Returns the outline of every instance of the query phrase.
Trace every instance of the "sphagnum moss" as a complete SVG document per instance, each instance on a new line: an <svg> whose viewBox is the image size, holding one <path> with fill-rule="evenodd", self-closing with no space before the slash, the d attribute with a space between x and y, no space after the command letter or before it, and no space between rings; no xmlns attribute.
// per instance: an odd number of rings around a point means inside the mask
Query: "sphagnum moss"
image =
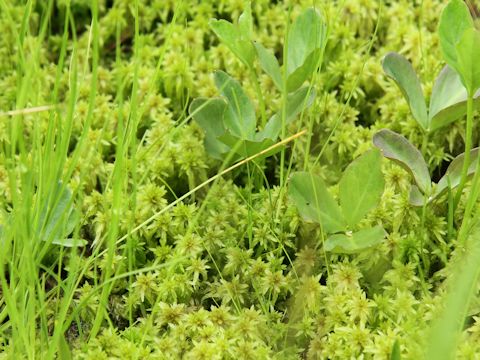
<svg viewBox="0 0 480 360"><path fill-rule="evenodd" d="M431 0L416 5L404 0L383 5L373 0L313 3L328 25L328 40L320 70L310 83L317 93L311 107L283 130L289 135L307 127L311 132L285 151L283 163L279 155L237 170L164 213L117 245L111 257L106 252L113 217L118 217L118 239L221 169L221 162L210 157L203 147L204 133L186 111L192 98L219 96L211 72L221 69L240 82L260 113L262 99L268 119L283 103L275 84L255 63L258 79L251 79L246 68L209 29L210 18L236 21L245 9L244 1L205 1L199 2L150 1L139 5L129 1L51 1L43 3L0 2L0 209L1 266L0 345L3 357L104 359L296 359L388 359L397 340L403 359L423 358L427 328L441 306L442 284L452 271L445 265L458 251L456 241L447 239L446 212L443 200L421 213L409 204L411 177L396 164L382 163L386 186L379 205L358 222L359 229L382 225L388 234L381 244L356 255L331 254L324 252L321 228L303 221L282 187L290 171L308 169L322 177L332 195L339 196L337 185L347 164L371 148L371 136L385 126L407 137L414 146L421 147L432 177L440 175L444 162L463 151L464 118L431 134L424 148L422 133L395 85L384 77L379 60L390 51L397 51L410 60L421 78L427 99L443 63L436 30L443 2ZM71 236L89 242L85 248L65 248L41 243L31 232L51 189L54 174L73 194L73 203L80 215ZM253 37L283 62L282 50L289 23L312 5L312 1L276 2L261 0L252 3ZM457 357L470 360L480 353L477 306L471 305ZM59 104L52 110L20 116L5 115L9 110ZM114 175L118 146L123 148L123 173ZM467 200L460 199L453 223L460 223ZM89 336L99 311L104 314L95 339ZM378 31L370 54L367 46L378 21ZM334 129L319 163L313 162ZM98 24L92 21L93 6L98 8ZM112 278L102 283L102 275L108 270ZM473 143L478 143L478 130L473 127ZM264 98L260 99L254 83L258 83ZM98 67L94 62L98 45Z"/></svg>

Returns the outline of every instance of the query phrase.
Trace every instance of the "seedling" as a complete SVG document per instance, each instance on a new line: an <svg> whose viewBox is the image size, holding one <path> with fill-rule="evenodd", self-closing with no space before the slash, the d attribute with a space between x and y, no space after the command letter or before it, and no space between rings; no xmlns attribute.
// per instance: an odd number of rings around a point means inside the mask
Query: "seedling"
<svg viewBox="0 0 480 360"><path fill-rule="evenodd" d="M324 245L324 250L335 253L356 253L375 246L385 238L385 230L379 225L374 227L357 230L358 225L368 212L379 204L384 188L385 183L381 169L381 155L379 150L375 149L364 154L352 162L345 170L339 184L339 191L340 205L329 192L325 183L320 177L306 172L298 172L293 174L290 181L289 194L296 205L300 214L304 220L320 224L323 232L328 235Z"/></svg>
<svg viewBox="0 0 480 360"><path fill-rule="evenodd" d="M284 90L283 76L287 77L285 82L287 92L292 92L300 88L304 82L310 78L316 70L324 48L326 44L326 25L317 11L312 8L308 9L295 20L291 26L286 43L286 51L285 64L282 68L272 52L266 49L262 44L252 41L253 29L253 24L250 1L247 1L244 12L240 16L236 25L222 19L220 20L214 19L210 21L210 26L219 39L253 72L254 62L257 55L261 67L272 79L275 85L280 91Z"/></svg>
<svg viewBox="0 0 480 360"><path fill-rule="evenodd" d="M451 0L442 13L439 26L440 43L445 60L459 75L462 83L467 91L467 113L465 147L465 160L462 167L460 183L454 201L454 208L458 203L464 186L467 179L470 165L470 151L472 147L473 114L474 108L474 100L475 94L480 87L480 69L477 62L480 58L480 32L476 29L468 8L464 2L460 0Z"/></svg>
<svg viewBox="0 0 480 360"><path fill-rule="evenodd" d="M411 64L406 58L399 54L393 52L386 55L382 62L383 69L387 75L394 80L404 96L408 104L413 117L424 131L428 133L432 132L453 122L462 117L466 114L467 92L461 81L460 76L450 66L446 65L439 74L435 81L429 103L428 110L425 98L420 81ZM475 96L477 104L480 104L480 92L477 92Z"/></svg>
<svg viewBox="0 0 480 360"><path fill-rule="evenodd" d="M253 23L250 4L248 0L244 11L240 16L236 25L224 20L211 20L210 25L213 31L248 68L251 74L255 75L254 62L257 56L261 67L272 79L273 83L284 95L284 106L266 122L265 113L261 90L257 87L264 128L258 132L255 108L239 83L223 71L217 71L214 76L216 85L222 97L210 99L200 98L193 101L189 109L190 113L205 132L205 148L213 158L222 159L232 151L236 154L236 160L250 156L271 146L279 137L283 127L294 121L296 116L312 104L315 94L314 90L308 87L302 87L303 83L311 77L318 66L326 41L326 26L316 10L308 9L293 22L287 38L285 63L282 69L273 53L257 42L252 42Z"/></svg>
<svg viewBox="0 0 480 360"><path fill-rule="evenodd" d="M280 110L269 119L263 130L257 131L256 113L252 103L238 82L223 71L218 71L214 74L216 86L223 97L210 99L202 98L195 99L192 103L189 110L193 117L205 132L205 146L208 153L214 158L223 159L231 150L237 154L237 159L251 156L273 145L280 134L282 126L282 111ZM285 123L290 124L302 110L312 104L316 92L307 87L303 87L287 96Z"/></svg>
<svg viewBox="0 0 480 360"><path fill-rule="evenodd" d="M462 166L465 161L465 157L464 153L457 156L449 165L444 175L437 184L432 182L427 165L420 151L415 147L404 137L388 129L382 129L374 135L373 140L374 145L380 149L384 157L392 160L401 166L409 172L414 180L415 184L411 187L410 200L411 204L415 206L422 206L435 200L447 190L451 190L456 188L461 184ZM479 148L470 150L469 163L467 174L469 176L473 175L476 171Z"/></svg>

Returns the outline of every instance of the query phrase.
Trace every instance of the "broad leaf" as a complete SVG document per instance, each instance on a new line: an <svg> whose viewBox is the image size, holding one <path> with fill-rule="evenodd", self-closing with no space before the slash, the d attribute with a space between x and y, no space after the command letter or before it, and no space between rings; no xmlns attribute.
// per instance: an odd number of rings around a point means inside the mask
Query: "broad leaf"
<svg viewBox="0 0 480 360"><path fill-rule="evenodd" d="M229 149L232 149L242 158L248 157L257 154L262 151L273 145L275 142L274 140L266 138L259 140L249 140L238 137L234 135L227 131L227 132L219 137L218 140L227 145ZM277 147L277 148L264 154L262 157L270 156L275 153L281 150L281 147Z"/></svg>
<svg viewBox="0 0 480 360"><path fill-rule="evenodd" d="M304 82L310 78L316 69L318 64L319 58L321 54L322 49L316 49L307 57L302 65L295 69L292 73L288 75L287 80L287 91L290 92L297 90Z"/></svg>
<svg viewBox="0 0 480 360"><path fill-rule="evenodd" d="M298 172L293 174L290 180L289 195L294 202L300 214L304 220L314 222L321 224L324 232L331 233L346 230L346 224L340 208L328 190L323 180L319 177L306 172Z"/></svg>
<svg viewBox="0 0 480 360"><path fill-rule="evenodd" d="M224 126L234 135L246 139L253 140L256 127L256 119L254 107L250 100L238 82L223 71L215 71L215 82L218 89L222 95L226 98L228 106L224 114Z"/></svg>
<svg viewBox="0 0 480 360"><path fill-rule="evenodd" d="M465 30L460 40L456 45L458 69L463 83L467 89L468 93L473 95L480 87L480 68L479 64L480 58L480 32L474 28Z"/></svg>
<svg viewBox="0 0 480 360"><path fill-rule="evenodd" d="M388 129L382 129L374 135L373 142L382 152L384 156L397 162L408 171L412 174L417 185L423 193L429 194L431 189L431 181L427 165L420 151L413 146L406 138Z"/></svg>
<svg viewBox="0 0 480 360"><path fill-rule="evenodd" d="M315 89L305 86L292 93L287 95L286 113L285 120L286 125L292 123L299 114L305 109L311 106L315 97ZM270 118L265 127L261 132L257 133L257 139L269 138L274 140L278 138L282 128L282 111L279 111Z"/></svg>
<svg viewBox="0 0 480 360"><path fill-rule="evenodd" d="M435 130L448 124L464 116L466 112L466 107L467 93L464 85L463 85L457 72L447 65L442 70L437 78L433 87L430 102L429 112L430 122L430 130ZM477 91L475 98L475 106L478 107L480 103L480 91Z"/></svg>
<svg viewBox="0 0 480 360"><path fill-rule="evenodd" d="M251 1L246 1L245 8L241 15L240 16L238 22L238 27L240 35L244 40L249 40L252 38L253 32L253 23L251 7Z"/></svg>
<svg viewBox="0 0 480 360"><path fill-rule="evenodd" d="M464 161L464 152L455 158L450 164L447 169L444 176L440 179L431 198L435 198L442 194L449 186L449 181L452 189L456 188L460 184L462 173L462 169ZM477 168L478 160L479 148L475 148L470 151L470 163L468 169L467 175L470 176L474 174Z"/></svg>
<svg viewBox="0 0 480 360"><path fill-rule="evenodd" d="M254 43L260 64L263 70L270 76L276 87L280 90L282 90L282 75L280 67L278 61L272 52L266 49L263 45L259 43Z"/></svg>
<svg viewBox="0 0 480 360"><path fill-rule="evenodd" d="M376 226L372 228L363 229L352 234L335 234L328 237L324 245L325 251L337 253L353 254L374 247L383 241L386 235L386 233L382 226Z"/></svg>
<svg viewBox="0 0 480 360"><path fill-rule="evenodd" d="M253 66L255 55L255 51L251 41L242 38L242 35L239 29L229 22L225 20L220 20L212 19L209 23L211 28L224 44L244 63L249 67Z"/></svg>
<svg viewBox="0 0 480 360"><path fill-rule="evenodd" d="M221 159L224 153L228 152L229 148L217 139L221 135L225 133L225 129L223 123L223 118L228 104L222 99L218 98L209 99L205 98L199 98L194 100L189 107L189 112L193 117L193 118L202 128L205 132L205 147L208 153L214 158Z"/></svg>
<svg viewBox="0 0 480 360"><path fill-rule="evenodd" d="M75 227L79 220L79 212L74 208L71 191L60 182L56 186L53 193L44 207L38 223L37 232L41 240L54 244L58 244L69 247L74 246L82 246L87 243L83 240L79 240L72 243L69 239L65 238L74 231Z"/></svg>
<svg viewBox="0 0 480 360"><path fill-rule="evenodd" d="M410 191L409 196L409 200L410 204L414 206L421 207L425 205L428 201L425 196L426 195L422 194L418 187L416 185L412 185Z"/></svg>
<svg viewBox="0 0 480 360"><path fill-rule="evenodd" d="M340 204L345 218L351 227L355 226L371 209L377 206L383 193L385 183L381 168L381 161L382 157L379 149L375 149L364 154L352 162L345 170L339 184L339 190Z"/></svg>
<svg viewBox="0 0 480 360"><path fill-rule="evenodd" d="M287 75L291 74L298 68L302 66L309 55L316 49L321 48L324 42L326 27L319 14L315 9L309 8L294 21L291 27L288 35L287 54Z"/></svg>
<svg viewBox="0 0 480 360"><path fill-rule="evenodd" d="M475 27L467 5L461 0L451 0L442 12L439 25L439 31L440 43L443 54L446 61L451 67L458 71L458 67L456 46L463 34L466 30Z"/></svg>
<svg viewBox="0 0 480 360"><path fill-rule="evenodd" d="M382 65L385 73L394 80L402 92L408 103L413 116L421 126L423 129L428 130L429 126L429 122L426 103L424 97L420 82L410 62L406 58L399 54L395 53L389 53L383 58Z"/></svg>

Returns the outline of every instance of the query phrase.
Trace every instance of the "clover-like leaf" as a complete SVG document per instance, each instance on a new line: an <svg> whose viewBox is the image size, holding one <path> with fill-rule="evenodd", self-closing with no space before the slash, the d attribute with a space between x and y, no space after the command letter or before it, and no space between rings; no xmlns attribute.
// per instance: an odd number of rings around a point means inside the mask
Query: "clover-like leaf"
<svg viewBox="0 0 480 360"><path fill-rule="evenodd" d="M223 71L215 71L215 82L218 89L227 101L227 108L224 114L224 126L234 135L244 139L254 140L253 139L256 127L256 117L253 105L248 97L238 82Z"/></svg>
<svg viewBox="0 0 480 360"><path fill-rule="evenodd" d="M383 69L388 76L393 79L400 89L408 103L413 116L425 131L429 129L429 122L426 104L422 89L421 84L410 62L406 58L399 54L391 52L385 56L382 62Z"/></svg>
<svg viewBox="0 0 480 360"><path fill-rule="evenodd" d="M427 165L420 151L413 146L406 138L388 129L382 129L374 135L373 140L374 145L378 147L382 152L384 157L394 160L411 173L417 185L423 193L429 194L431 189L431 181Z"/></svg>
<svg viewBox="0 0 480 360"><path fill-rule="evenodd" d="M409 195L409 200L410 204L417 207L421 207L425 205L428 201L427 197L423 194L422 193L417 186L412 184Z"/></svg>
<svg viewBox="0 0 480 360"><path fill-rule="evenodd" d="M325 251L336 253L352 254L369 249L377 245L383 241L386 235L386 233L382 226L376 226L372 228L363 229L357 232L350 234L338 234L330 235L326 240L324 246Z"/></svg>
<svg viewBox="0 0 480 360"><path fill-rule="evenodd" d="M314 222L321 224L324 232L332 233L346 230L346 223L340 208L335 200L328 190L323 180L317 176L307 172L298 172L293 174L290 180L289 195L295 204L300 214L304 220Z"/></svg>
<svg viewBox="0 0 480 360"><path fill-rule="evenodd" d="M244 158L255 155L273 145L275 142L274 140L267 138L256 140L250 140L241 138L232 134L227 130L223 135L219 136L218 140L224 144L228 146L228 148L233 150L241 157L236 159ZM262 157L270 156L275 153L282 149L278 147L264 154Z"/></svg>
<svg viewBox="0 0 480 360"><path fill-rule="evenodd" d="M215 158L221 159L223 154L229 151L229 148L223 143L217 139L217 138L225 133L225 128L223 122L223 117L227 107L227 103L223 99L217 98L208 99L206 98L198 98L193 100L189 108L189 112L193 118L202 128L205 132L205 148L210 155Z"/></svg>
<svg viewBox="0 0 480 360"><path fill-rule="evenodd" d="M300 87L313 73L317 67L318 59L321 54L322 50L320 49L315 49L305 60L303 64L296 69L288 76L287 81L287 91L290 92L294 91Z"/></svg>
<svg viewBox="0 0 480 360"><path fill-rule="evenodd" d="M286 104L285 124L287 125L293 122L297 116L299 114L305 109L311 106L315 97L315 89L305 86L287 95ZM276 140L280 133L282 128L282 112L281 110L270 118L265 127L261 132L257 133L257 139L268 138Z"/></svg>
<svg viewBox="0 0 480 360"><path fill-rule="evenodd" d="M242 13L239 17L238 23L238 27L240 34L241 38L245 40L249 40L252 38L253 32L253 21L251 7L251 1L245 1L244 11Z"/></svg>
<svg viewBox="0 0 480 360"><path fill-rule="evenodd" d="M266 49L263 45L259 43L255 43L254 45L256 49L259 61L262 68L271 78L276 87L280 90L282 90L282 75L280 66L277 59L272 52Z"/></svg>
<svg viewBox="0 0 480 360"><path fill-rule="evenodd" d="M449 165L443 177L439 181L432 196L432 199L436 198L442 194L445 190L449 188L454 189L460 184L465 154L463 153L456 157ZM470 176L474 174L477 168L478 163L479 147L470 150L470 162L467 173L467 176Z"/></svg>
<svg viewBox="0 0 480 360"><path fill-rule="evenodd" d="M318 61L319 50L325 45L326 26L319 13L315 9L310 8L300 15L293 23L288 35L286 72L289 91L293 91L300 87L305 80L315 71Z"/></svg>
<svg viewBox="0 0 480 360"><path fill-rule="evenodd" d="M243 37L239 29L231 23L223 19L219 20L213 19L209 23L210 27L223 43L245 64L250 67L252 67L254 62L255 56L255 50L250 40Z"/></svg>
<svg viewBox="0 0 480 360"><path fill-rule="evenodd" d="M344 172L339 184L339 191L340 203L343 214L349 225L353 227L373 208L378 206L379 202L384 190L385 183L381 168L381 153L377 148L362 155L351 163Z"/></svg>
<svg viewBox="0 0 480 360"><path fill-rule="evenodd" d="M436 79L432 91L429 108L430 130L432 131L449 124L465 115L466 111L467 92L465 87L462 83L460 77L457 72L447 65L442 70ZM480 104L480 89L475 95L475 105L477 108Z"/></svg>
<svg viewBox="0 0 480 360"><path fill-rule="evenodd" d="M441 15L439 26L439 31L440 43L443 54L446 61L451 67L458 71L458 56L456 47L465 31L474 27L474 24L467 5L461 0L451 0L444 9Z"/></svg>
<svg viewBox="0 0 480 360"><path fill-rule="evenodd" d="M456 49L458 69L462 82L466 88L468 93L472 95L480 88L480 68L479 64L480 58L480 32L474 28L469 28L464 32L456 45L455 49Z"/></svg>

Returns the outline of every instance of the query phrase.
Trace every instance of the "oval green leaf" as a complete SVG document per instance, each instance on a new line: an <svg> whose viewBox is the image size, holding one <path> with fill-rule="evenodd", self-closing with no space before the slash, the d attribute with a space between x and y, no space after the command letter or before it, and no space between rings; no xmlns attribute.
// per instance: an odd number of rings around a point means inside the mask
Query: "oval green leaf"
<svg viewBox="0 0 480 360"><path fill-rule="evenodd" d="M268 50L261 44L256 42L254 45L256 50L260 65L265 72L269 75L277 88L281 91L282 89L282 75L280 67L278 61L272 52Z"/></svg>
<svg viewBox="0 0 480 360"><path fill-rule="evenodd" d="M325 233L332 233L346 230L346 224L339 206L333 197L329 192L323 180L319 177L306 172L298 172L293 174L291 178L288 192L290 197L295 204L300 214L304 220L321 224Z"/></svg>
<svg viewBox="0 0 480 360"><path fill-rule="evenodd" d="M287 55L287 67L286 71L287 75L294 73L294 71L304 65L307 59L315 50L320 48L325 45L326 26L318 12L314 8L309 8L296 19L293 23L288 34ZM313 68L310 65L310 70Z"/></svg>
<svg viewBox="0 0 480 360"><path fill-rule="evenodd" d="M458 68L462 81L467 90L468 93L473 95L480 87L480 68L479 64L480 58L480 32L474 28L470 28L465 31L456 45L456 49Z"/></svg>
<svg viewBox="0 0 480 360"><path fill-rule="evenodd" d="M429 112L430 126L430 130L433 131L447 125L456 120L462 117L466 114L466 108L467 92L457 72L447 65L442 70L437 78L433 87L430 102ZM479 108L480 102L480 89L475 95L475 107Z"/></svg>
<svg viewBox="0 0 480 360"><path fill-rule="evenodd" d="M458 67L456 46L459 41L466 30L475 27L467 5L461 0L451 0L442 12L439 24L439 31L440 43L443 55L447 63L453 68L458 71Z"/></svg>
<svg viewBox="0 0 480 360"><path fill-rule="evenodd" d="M232 134L245 139L253 140L256 128L256 117L253 105L248 97L238 82L223 71L216 71L214 76L216 85L221 94L226 98L228 106L224 114L224 125Z"/></svg>
<svg viewBox="0 0 480 360"><path fill-rule="evenodd" d="M339 184L339 191L340 203L343 214L349 225L353 227L373 208L377 206L383 193L385 184L384 178L381 169L381 161L382 157L379 149L374 149L362 155L351 163L344 172Z"/></svg>
<svg viewBox="0 0 480 360"><path fill-rule="evenodd" d="M431 198L433 199L441 195L449 186L449 181L452 189L456 188L460 183L462 174L462 170L464 161L464 152L455 158L450 164L447 169L444 176L440 179ZM470 163L468 169L467 175L470 176L474 174L477 168L478 163L479 147L470 150Z"/></svg>
<svg viewBox="0 0 480 360"><path fill-rule="evenodd" d="M407 101L413 116L424 130L429 130L429 121L427 112L427 108L420 81L419 80L410 62L406 58L399 54L391 52L385 56L382 62L383 69L388 76L393 79L401 91Z"/></svg>
<svg viewBox="0 0 480 360"><path fill-rule="evenodd" d="M191 104L189 108L189 113L193 118L202 128L205 132L205 148L210 155L215 158L220 159L222 158L222 154L228 152L229 148L217 139L220 136L226 132L223 123L223 118L228 104L222 99L218 98L206 99L208 98L196 98Z"/></svg>
<svg viewBox="0 0 480 360"><path fill-rule="evenodd" d="M225 20L212 19L209 23L210 27L213 31L226 46L246 65L250 67L253 66L254 61L255 57L255 51L250 41L243 39L242 34L239 29L229 22Z"/></svg>
<svg viewBox="0 0 480 360"><path fill-rule="evenodd" d="M384 157L394 160L411 173L417 185L423 193L429 194L431 189L431 181L427 165L420 151L413 146L406 138L388 129L382 129L374 135L373 140L374 145L378 147L382 152Z"/></svg>
<svg viewBox="0 0 480 360"><path fill-rule="evenodd" d="M314 89L307 86L305 86L292 93L287 95L286 112L285 121L286 125L292 123L298 115L307 108L311 106L314 100L316 93ZM269 120L262 131L256 134L258 139L269 138L275 140L278 138L282 128L282 110L273 115Z"/></svg>
<svg viewBox="0 0 480 360"><path fill-rule="evenodd" d="M382 226L376 226L372 228L363 229L352 234L335 234L328 237L324 245L325 251L336 253L351 254L369 249L377 245L383 241L386 235L386 233Z"/></svg>

